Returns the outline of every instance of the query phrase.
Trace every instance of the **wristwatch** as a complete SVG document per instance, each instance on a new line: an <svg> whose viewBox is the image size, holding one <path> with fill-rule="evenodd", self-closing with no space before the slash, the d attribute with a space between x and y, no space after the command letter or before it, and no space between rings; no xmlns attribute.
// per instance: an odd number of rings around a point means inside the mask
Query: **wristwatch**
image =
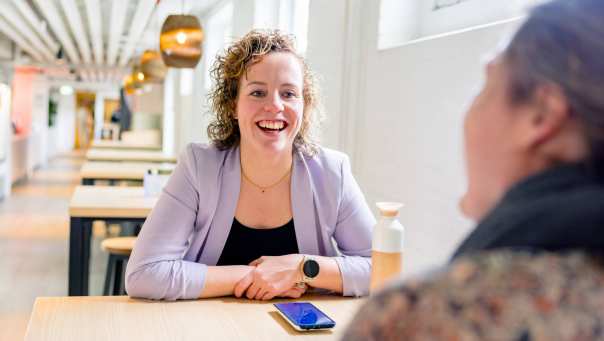
<svg viewBox="0 0 604 341"><path fill-rule="evenodd" d="M311 281L318 276L320 269L319 264L314 258L305 255L301 265L302 279L302 283L307 283Z"/></svg>

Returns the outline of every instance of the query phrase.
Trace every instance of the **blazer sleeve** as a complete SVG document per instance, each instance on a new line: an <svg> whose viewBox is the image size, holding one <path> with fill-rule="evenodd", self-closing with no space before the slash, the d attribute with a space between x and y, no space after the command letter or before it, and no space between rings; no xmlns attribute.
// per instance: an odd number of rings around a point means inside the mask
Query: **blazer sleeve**
<svg viewBox="0 0 604 341"><path fill-rule="evenodd" d="M178 164L159 197L158 201L147 218L139 235L132 253L128 262L126 273L126 290L130 296L143 298L173 300L198 298L203 288L207 269L206 265L184 260L184 255L188 247L188 240L193 232L200 198L196 185L198 181L197 164L192 145L189 145L180 157Z"/></svg>
<svg viewBox="0 0 604 341"><path fill-rule="evenodd" d="M343 281L343 295L348 296L361 296L368 295L371 270L371 255L372 229L375 224L375 219L366 202L362 192L352 174L348 157L344 157L341 167L341 176L342 196L339 208L337 221L334 233L334 237L341 255L335 258L341 272Z"/></svg>

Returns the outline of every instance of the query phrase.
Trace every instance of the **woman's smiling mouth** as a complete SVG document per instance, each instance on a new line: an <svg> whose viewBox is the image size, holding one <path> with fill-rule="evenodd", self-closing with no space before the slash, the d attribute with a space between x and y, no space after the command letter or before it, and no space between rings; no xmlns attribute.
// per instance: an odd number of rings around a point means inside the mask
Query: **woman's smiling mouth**
<svg viewBox="0 0 604 341"><path fill-rule="evenodd" d="M262 120L255 123L262 130L266 132L274 132L272 131L278 132L283 131L288 125L286 121L280 120Z"/></svg>

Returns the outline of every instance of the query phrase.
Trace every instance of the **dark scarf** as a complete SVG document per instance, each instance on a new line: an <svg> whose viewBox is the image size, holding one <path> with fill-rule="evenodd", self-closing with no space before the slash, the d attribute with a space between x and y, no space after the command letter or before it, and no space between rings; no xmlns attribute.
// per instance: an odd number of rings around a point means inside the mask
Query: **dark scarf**
<svg viewBox="0 0 604 341"><path fill-rule="evenodd" d="M478 251L504 248L521 249L531 251L544 251L559 252L577 250L601 253L604 249L604 184L589 173L583 165L564 165L527 178L511 188L497 205L477 226L463 242L454 254L453 258Z"/></svg>

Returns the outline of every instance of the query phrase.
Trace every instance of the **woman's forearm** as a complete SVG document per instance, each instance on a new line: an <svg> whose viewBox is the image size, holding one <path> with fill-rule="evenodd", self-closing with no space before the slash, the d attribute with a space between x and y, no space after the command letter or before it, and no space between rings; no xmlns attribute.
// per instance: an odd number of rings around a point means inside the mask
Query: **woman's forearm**
<svg viewBox="0 0 604 341"><path fill-rule="evenodd" d="M238 282L255 268L251 266L241 266L238 265L234 266L208 266L206 276L204 287L199 298L207 298L233 295L234 288Z"/></svg>
<svg viewBox="0 0 604 341"><path fill-rule="evenodd" d="M338 265L335 259L331 257L317 256L310 256L318 262L320 270L318 276L306 283L311 286L311 287L325 289L333 291L339 293L343 293L343 285L342 276Z"/></svg>

